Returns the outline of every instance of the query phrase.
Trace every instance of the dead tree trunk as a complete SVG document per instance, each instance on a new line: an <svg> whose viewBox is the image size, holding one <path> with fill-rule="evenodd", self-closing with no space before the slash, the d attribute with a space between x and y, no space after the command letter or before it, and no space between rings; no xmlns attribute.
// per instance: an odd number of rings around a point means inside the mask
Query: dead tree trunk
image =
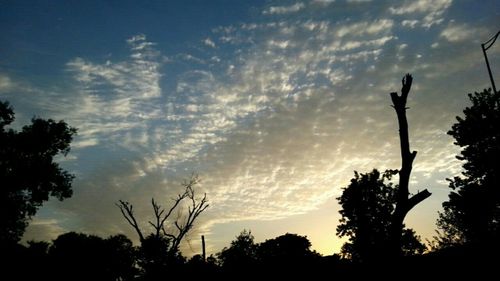
<svg viewBox="0 0 500 281"><path fill-rule="evenodd" d="M406 74L402 81L402 85L401 96L394 92L390 94L393 104L395 110L398 118L402 166L399 172L399 185L396 196L396 205L395 210L392 216L391 227L389 235L390 241L389 249L391 256L400 256L402 252L401 249L401 241L404 219L408 212L415 206L430 196L432 194L426 189L410 197L409 196L409 181L412 168L412 164L418 152L414 151L410 152L408 128L408 124L406 116L406 105L408 94L410 90L412 82L412 75Z"/></svg>

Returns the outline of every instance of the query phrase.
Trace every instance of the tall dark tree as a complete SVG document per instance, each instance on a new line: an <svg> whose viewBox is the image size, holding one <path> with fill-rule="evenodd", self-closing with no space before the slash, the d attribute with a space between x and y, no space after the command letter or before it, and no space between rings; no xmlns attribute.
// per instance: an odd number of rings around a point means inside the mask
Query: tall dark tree
<svg viewBox="0 0 500 281"><path fill-rule="evenodd" d="M402 165L399 171L399 183L396 195L396 200L395 209L392 215L391 222L391 226L389 230L390 243L388 248L391 256L396 257L402 255L402 239L404 224L404 220L407 214L411 209L431 195L427 189L410 196L409 189L409 181L413 162L416 156L417 151L410 152L408 125L406 114L407 107L406 106L408 95L410 91L413 79L410 74L406 74L402 80L401 96L394 92L390 93L394 108L396 112L399 126L400 146Z"/></svg>
<svg viewBox="0 0 500 281"><path fill-rule="evenodd" d="M464 109L464 117L457 117L457 122L452 127L448 134L454 137L456 145L460 146L462 150L457 158L464 161L462 175L449 180L449 186L453 190L449 195L449 200L443 203L444 211L439 215L438 226L442 233L438 240L442 247L452 244L469 244L473 245L498 242L500 235L500 167L499 163L500 155L500 93L493 93L490 89L468 95L472 105Z"/></svg>
<svg viewBox="0 0 500 281"><path fill-rule="evenodd" d="M59 154L66 155L70 149L70 143L76 130L62 121L57 122L50 119L46 120L34 117L31 124L23 127L21 131L5 128L14 121L14 113L8 102L0 102L0 204L1 208L0 215L0 245L18 242L22 236L31 217L36 214L39 207L52 196L62 200L72 195L71 184L74 177L63 169L54 161L54 157Z"/></svg>
<svg viewBox="0 0 500 281"><path fill-rule="evenodd" d="M344 244L341 250L342 255L353 260L364 262L371 262L379 258L388 254L387 249L390 244L390 239L389 232L391 227L392 219L396 203L396 196L398 188L393 185L390 181L392 177L398 173L398 171L392 170L387 170L382 174L375 168L372 172L365 174L360 174L356 172L354 177L338 199L341 206L342 206L340 223L337 227L337 235L340 237L348 236L349 241ZM402 234L402 250L405 255L409 255L421 253L425 250L425 246L421 243L413 230L404 228Z"/></svg>

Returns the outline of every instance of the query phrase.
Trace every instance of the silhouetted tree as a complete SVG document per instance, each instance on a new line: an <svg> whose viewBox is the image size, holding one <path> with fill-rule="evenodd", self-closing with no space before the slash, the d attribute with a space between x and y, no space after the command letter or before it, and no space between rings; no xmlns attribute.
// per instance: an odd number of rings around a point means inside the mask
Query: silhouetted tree
<svg viewBox="0 0 500 281"><path fill-rule="evenodd" d="M131 240L123 234L109 236L104 242L104 248L106 263L106 277L109 277L109 280L135 280L135 277L138 275L137 262L138 251L133 245Z"/></svg>
<svg viewBox="0 0 500 281"><path fill-rule="evenodd" d="M96 236L72 232L58 236L53 242L53 244L49 252L53 261L57 266L57 270L53 270L55 275L53 278L57 280L73 279L80 280L87 280L96 279L105 274L104 266L105 259L100 251L104 248L104 241L100 238Z"/></svg>
<svg viewBox="0 0 500 281"><path fill-rule="evenodd" d="M464 118L457 117L458 122L454 124L448 134L455 138L455 144L463 148L457 159L464 161L462 176L457 176L448 180L453 191L449 195L449 200L443 203L444 212L440 213L437 225L442 232L438 240L441 247L456 244L466 244L471 245L496 243L498 246L498 239L500 235L500 153L500 95L489 90L468 95L472 105L464 110Z"/></svg>
<svg viewBox="0 0 500 281"><path fill-rule="evenodd" d="M251 233L251 231L243 230L231 243L229 247L224 247L221 252L217 253L217 257L220 264L225 270L234 271L240 271L246 268L254 267L257 260L257 246L254 241L254 237Z"/></svg>
<svg viewBox="0 0 500 281"><path fill-rule="evenodd" d="M194 277L201 278L209 279L210 277L214 277L215 274L217 274L219 267L218 267L216 258L212 255L208 257L204 260L202 255L198 254L192 257L186 264L186 271L190 273L190 276L194 275Z"/></svg>
<svg viewBox="0 0 500 281"><path fill-rule="evenodd" d="M174 264L183 263L184 259L179 252L179 246L182 240L185 236L192 228L196 219L209 206L206 194L201 197L196 196L194 187L199 181L198 176L194 175L189 180L182 183L184 187L184 192L173 199L173 204L167 211L152 198L152 203L155 220L148 223L154 228L154 232L145 237L135 217L132 204L121 200L116 204L119 208L123 216L126 220L135 230L139 237L141 243L140 258L139 262L149 279L153 279L165 273L169 264ZM182 211L183 205L187 205L187 212L183 217L179 215ZM179 216L175 219L170 218L175 210ZM172 225L165 225L168 223Z"/></svg>
<svg viewBox="0 0 500 281"><path fill-rule="evenodd" d="M404 225L403 222L408 212L415 206L430 196L431 194L427 189L410 196L409 189L409 181L413 162L417 153L416 151L410 152L408 128L408 124L406 116L406 106L407 98L411 88L413 78L410 74L406 74L402 81L402 87L400 97L395 91L390 94L398 119L402 165L399 171L399 184L396 193L396 203L394 212L392 213L391 224L389 231L390 242L388 247L390 254L394 257L402 255L402 238Z"/></svg>
<svg viewBox="0 0 500 281"><path fill-rule="evenodd" d="M365 174L354 173L355 175L350 184L344 189L342 194L338 199L342 209L339 211L342 216L340 223L337 227L337 235L340 237L348 236L349 241L344 244L341 250L342 255L353 260L365 262L373 261L382 256L386 255L390 242L389 232L391 227L392 219L396 203L396 196L398 188L393 186L390 180L399 171L393 170L387 170L381 175L379 171L375 169L372 172ZM412 229L404 229L402 233L402 250L405 255L410 255L423 252L426 249Z"/></svg>
<svg viewBox="0 0 500 281"><path fill-rule="evenodd" d="M261 278L263 275L267 279L275 277L280 280L297 277L297 274L312 274L313 268L318 269L321 261L321 255L310 249L311 244L307 237L288 233L258 244L254 243L254 237L250 231L244 230L231 243L230 247L225 247L221 252L217 253L218 262L221 267L224 279L232 280Z"/></svg>
<svg viewBox="0 0 500 281"><path fill-rule="evenodd" d="M158 280L159 277L175 274L179 272L180 268L185 262L185 258L181 255L179 251L173 251L171 241L168 237L161 235L157 236L153 234L149 234L141 243L138 255L138 264L141 269L141 274L144 280Z"/></svg>
<svg viewBox="0 0 500 281"><path fill-rule="evenodd" d="M53 242L49 250L49 256L52 263L54 276L49 279L64 280L134 280L137 270L135 265L136 251L131 242L126 236L122 235L111 236L107 239L103 239L97 236L72 232L59 235Z"/></svg>
<svg viewBox="0 0 500 281"><path fill-rule="evenodd" d="M2 261L1 272L3 279L24 280L49 280L52 276L48 273L50 272L51 262L48 254L48 250L50 246L50 243L43 241L28 241L28 247L20 244L15 245L17 249L15 252L9 251L9 255L3 256ZM6 254L3 251L2 254Z"/></svg>
<svg viewBox="0 0 500 281"><path fill-rule="evenodd" d="M262 263L274 266L279 265L291 266L292 265L304 265L312 261L316 258L321 257L318 253L310 249L311 245L310 241L308 240L306 236L302 236L295 234L286 233L273 239L266 240L258 246L257 254L259 259Z"/></svg>
<svg viewBox="0 0 500 281"><path fill-rule="evenodd" d="M70 127L63 121L56 122L50 119L46 120L33 117L31 125L25 125L20 132L5 127L14 121L14 113L8 102L0 102L0 204L1 208L0 215L0 245L18 242L24 233L30 219L37 211L40 206L52 196L62 200L72 195L71 184L73 176L59 167L60 166L52 159L59 154L65 155L69 152L71 139L76 132L75 128Z"/></svg>

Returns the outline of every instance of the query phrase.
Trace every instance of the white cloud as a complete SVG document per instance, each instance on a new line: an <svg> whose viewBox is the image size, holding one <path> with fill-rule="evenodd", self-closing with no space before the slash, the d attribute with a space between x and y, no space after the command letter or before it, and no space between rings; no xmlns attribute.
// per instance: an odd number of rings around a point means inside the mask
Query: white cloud
<svg viewBox="0 0 500 281"><path fill-rule="evenodd" d="M452 24L442 30L440 36L446 39L447 41L452 42L459 42L471 39L478 35L481 31L464 24L459 25L455 24Z"/></svg>
<svg viewBox="0 0 500 281"><path fill-rule="evenodd" d="M97 145L99 142L98 138L87 138L81 139L83 138L77 138L71 145L72 149L78 149L93 146Z"/></svg>
<svg viewBox="0 0 500 281"><path fill-rule="evenodd" d="M263 14L276 14L280 15L281 14L285 14L294 13L299 11L305 8L305 4L301 2L298 2L294 4L289 6L272 6L267 9L263 11Z"/></svg>
<svg viewBox="0 0 500 281"><path fill-rule="evenodd" d="M371 22L365 21L344 25L338 28L336 34L338 37L351 36L357 36L365 34L374 35L372 34L377 34L381 32L390 30L393 26L393 21L390 19L382 19Z"/></svg>
<svg viewBox="0 0 500 281"><path fill-rule="evenodd" d="M417 20L404 20L401 22L402 26L411 28L412 29L416 27L416 25L420 22Z"/></svg>
<svg viewBox="0 0 500 281"><path fill-rule="evenodd" d="M329 5L335 2L335 0L313 0L312 2L315 4L325 5Z"/></svg>
<svg viewBox="0 0 500 281"><path fill-rule="evenodd" d="M9 76L0 73L0 93L5 92L10 90L14 87L14 83L12 81Z"/></svg>
<svg viewBox="0 0 500 281"><path fill-rule="evenodd" d="M389 10L392 14L400 15L404 14L421 13L439 11L448 8L451 4L453 0L418 0L416 1L408 1L398 7L390 7Z"/></svg>
<svg viewBox="0 0 500 281"><path fill-rule="evenodd" d="M27 230L24 234L23 239L25 241L50 241L66 231L60 225L60 221L53 219L46 219L36 218L31 221Z"/></svg>
<svg viewBox="0 0 500 281"><path fill-rule="evenodd" d="M79 135L75 141L77 147L86 147L98 144L97 137L107 139L114 138L127 131L135 129L143 129L145 120L153 120L162 118L162 111L157 105L150 102L161 97L160 81L161 77L160 70L161 65L159 53L154 49L154 43L147 41L144 34L134 36L126 41L132 51L129 61L117 62L107 61L101 64L88 61L82 58L75 58L67 63L67 69L80 84L76 87L79 89L78 104L74 105L71 113L72 119L68 120L75 126L79 128Z"/></svg>
<svg viewBox="0 0 500 281"><path fill-rule="evenodd" d="M421 26L427 28L442 23L443 19L442 17L444 13L452 4L452 0L418 0L416 1L407 1L399 6L393 7L389 7L389 13L396 15L423 15L423 18L419 21L421 21Z"/></svg>
<svg viewBox="0 0 500 281"><path fill-rule="evenodd" d="M344 179L350 177L355 164L370 170L375 164L365 149L355 153L359 159L343 159L341 155L353 153L361 148L359 142L349 142L348 138L359 139L365 138L346 134L339 140L336 132L343 130L345 121L333 121L345 115L335 102L348 103L343 97L337 97L333 92L349 82L352 76L343 66L374 60L383 50L373 48L383 46L395 38L391 34L393 21L385 19L374 21L332 26L327 22L296 25L296 32L312 32L311 37L319 39L319 43L311 46L307 42L294 37L296 33L280 31L290 28L291 22L263 27L269 32L275 32L282 35L279 40L260 41L251 52L239 54L238 59L227 63L233 65L229 78L205 71L188 72L178 81L177 92L181 96L195 97L196 107L189 103L185 108L190 114L178 117L190 122L189 129L181 142L147 160L146 171L152 171L162 166L169 166L192 158L194 162L211 163L204 171L204 185L213 199L208 224L247 219L274 219L302 213L312 210L340 191L336 188L344 185ZM351 38L327 49L323 46L343 39ZM350 54L341 54L346 50L355 47L360 49ZM233 37L243 36L239 30L231 30ZM370 107L366 106L360 112L368 112ZM374 131L368 130L362 134L371 135ZM372 98L369 102L380 101ZM342 143L341 147L332 143ZM241 205L248 206L242 210Z"/></svg>
<svg viewBox="0 0 500 281"><path fill-rule="evenodd" d="M216 46L213 40L208 37L204 39L203 42L206 45L210 47L215 48Z"/></svg>

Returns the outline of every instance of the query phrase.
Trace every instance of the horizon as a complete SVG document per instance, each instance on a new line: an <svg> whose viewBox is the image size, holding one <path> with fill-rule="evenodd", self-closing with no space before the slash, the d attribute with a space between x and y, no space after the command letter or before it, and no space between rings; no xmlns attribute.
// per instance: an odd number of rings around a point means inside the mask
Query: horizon
<svg viewBox="0 0 500 281"><path fill-rule="evenodd" d="M79 129L67 156L58 158L63 168L76 176L73 182L73 197L60 202L53 198L43 205L31 222L23 240L52 240L62 233L73 231L104 236L123 233L136 243L138 239L115 205L118 200L127 200L135 206L137 217L145 228L153 213L150 203L152 196L165 207L181 189L180 183L194 172L201 177L198 193L206 192L210 206L199 218L182 249L187 257L201 252L200 234L207 240L207 255L214 254L226 246L244 229L251 230L257 243L288 233L307 235L314 250L324 255L338 253L344 240L337 237L335 229L340 218L337 198L356 172L400 168L399 139L396 114L391 106L390 92L400 92L402 75L411 73L414 79L408 102L408 120L411 149L418 151L410 181L410 193L428 188L433 195L410 211L404 223L424 239L432 239L438 214L450 191L446 179L460 174L462 163L454 157L460 152L447 132L468 104L467 94L491 87L480 44L499 31L500 5L497 1L376 1L356 0L266 1L237 2L221 1L194 1L152 1L139 5L133 2L66 1L26 3L4 2L0 10L2 47L0 54L0 98L10 102L16 115L15 129L27 124L33 116L62 120ZM498 43L487 51L494 78L500 74L500 49Z"/></svg>

